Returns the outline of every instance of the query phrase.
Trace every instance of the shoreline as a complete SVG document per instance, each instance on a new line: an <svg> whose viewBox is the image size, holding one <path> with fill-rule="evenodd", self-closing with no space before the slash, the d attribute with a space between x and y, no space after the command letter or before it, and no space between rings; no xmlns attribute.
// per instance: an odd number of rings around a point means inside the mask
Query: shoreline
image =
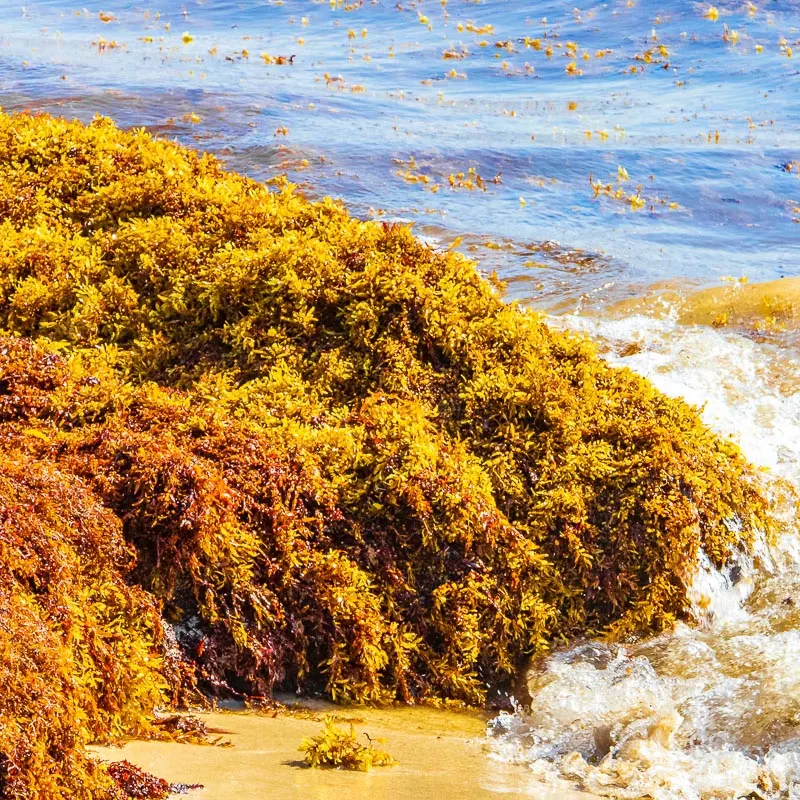
<svg viewBox="0 0 800 800"><path fill-rule="evenodd" d="M363 772L305 768L298 747L303 737L318 734L322 721L284 714L273 717L264 713L244 711L216 711L196 714L232 747L225 747L133 740L120 747L92 746L89 751L104 761L126 760L173 783L202 783L204 788L191 791L187 797L205 800L252 800L269 797L321 799L344 797L350 800L436 800L465 797L477 800L539 798L543 800L587 800L594 795L546 787L524 766L497 762L486 756L485 719L475 714L416 707L368 708L349 708L314 702L314 711L337 713L342 719L353 718L357 734L365 730L398 760L398 766Z"/></svg>

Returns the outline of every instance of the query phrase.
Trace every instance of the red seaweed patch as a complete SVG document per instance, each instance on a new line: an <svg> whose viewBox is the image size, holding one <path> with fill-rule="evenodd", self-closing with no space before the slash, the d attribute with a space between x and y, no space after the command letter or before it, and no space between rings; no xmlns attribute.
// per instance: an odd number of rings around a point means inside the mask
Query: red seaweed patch
<svg viewBox="0 0 800 800"><path fill-rule="evenodd" d="M148 774L126 760L109 764L107 768L109 774L120 788L125 796L134 800L164 800L170 793L170 785L167 781Z"/></svg>

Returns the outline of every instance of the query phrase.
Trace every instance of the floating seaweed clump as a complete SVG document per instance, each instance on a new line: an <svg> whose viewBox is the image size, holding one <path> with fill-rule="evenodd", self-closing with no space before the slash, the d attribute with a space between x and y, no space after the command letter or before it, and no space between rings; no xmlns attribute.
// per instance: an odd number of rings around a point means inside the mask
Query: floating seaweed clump
<svg viewBox="0 0 800 800"><path fill-rule="evenodd" d="M315 768L325 767L363 771L368 771L376 766L393 766L398 762L387 752L374 747L371 738L367 746L359 742L351 722L349 731L338 728L332 716L326 716L323 731L316 736L303 739L298 749L305 754L304 759L308 767Z"/></svg>
<svg viewBox="0 0 800 800"><path fill-rule="evenodd" d="M86 740L135 733L157 735L152 709L213 693L268 697L275 688L325 693L334 699L364 702L450 698L480 705L490 689L508 684L527 659L559 639L590 634L624 635L667 627L687 612L686 584L701 547L717 566L770 522L758 479L733 444L712 434L685 403L664 397L641 377L606 365L588 341L550 329L539 316L503 303L466 258L423 246L404 226L357 221L332 200L310 203L285 184L274 190L223 169L215 159L98 118L89 127L52 118L0 115L0 640L9 655L0 661L0 780L21 798L41 784L45 796L100 796L109 777L81 754Z"/></svg>

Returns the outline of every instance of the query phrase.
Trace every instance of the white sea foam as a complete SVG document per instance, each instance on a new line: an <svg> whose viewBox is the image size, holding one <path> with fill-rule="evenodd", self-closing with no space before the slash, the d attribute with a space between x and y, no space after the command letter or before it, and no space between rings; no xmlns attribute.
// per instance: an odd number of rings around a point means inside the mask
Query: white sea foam
<svg viewBox="0 0 800 800"><path fill-rule="evenodd" d="M553 654L528 677L531 711L500 715L490 725L492 755L497 759L528 764L533 772L555 786L578 787L604 797L703 800L744 797L794 800L800 797L800 562L796 533L788 528L776 542L759 541L749 554L741 554L724 570L715 570L706 557L700 559L690 593L697 611L698 625L680 624L668 634L625 645L583 642ZM800 486L800 365L792 353L734 334L708 328L680 327L673 319L634 317L622 320L569 319L568 326L581 329L608 345L607 359L649 377L661 390L701 407L704 419L722 435L732 435L752 462Z"/></svg>
<svg viewBox="0 0 800 800"><path fill-rule="evenodd" d="M613 364L627 367L648 378L666 394L682 397L701 409L704 420L721 434L734 438L750 460L800 484L800 361L796 352L731 332L704 326L681 326L671 317L656 319L644 316L635 316L616 320L571 317L553 321L592 336L607 344L608 350L604 355Z"/></svg>

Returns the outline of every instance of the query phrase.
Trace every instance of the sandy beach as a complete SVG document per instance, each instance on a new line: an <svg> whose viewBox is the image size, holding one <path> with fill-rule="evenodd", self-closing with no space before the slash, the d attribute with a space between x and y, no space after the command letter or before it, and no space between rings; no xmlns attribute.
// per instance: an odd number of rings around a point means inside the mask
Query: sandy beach
<svg viewBox="0 0 800 800"><path fill-rule="evenodd" d="M373 739L384 739L382 744L399 762L398 766L363 773L305 768L298 746L302 738L320 732L320 721L245 712L219 712L199 714L206 724L232 743L231 748L132 740L122 748L96 747L91 749L102 759L112 761L125 759L174 783L203 783L204 789L192 791L189 796L204 800L261 800L265 798L287 798L369 800L435 800L468 797L474 800L537 798L544 800L590 798L590 794L556 792L540 784L525 767L500 763L486 757L484 741L485 722L480 716L424 708L348 709L326 707L355 720L356 731L366 730Z"/></svg>

